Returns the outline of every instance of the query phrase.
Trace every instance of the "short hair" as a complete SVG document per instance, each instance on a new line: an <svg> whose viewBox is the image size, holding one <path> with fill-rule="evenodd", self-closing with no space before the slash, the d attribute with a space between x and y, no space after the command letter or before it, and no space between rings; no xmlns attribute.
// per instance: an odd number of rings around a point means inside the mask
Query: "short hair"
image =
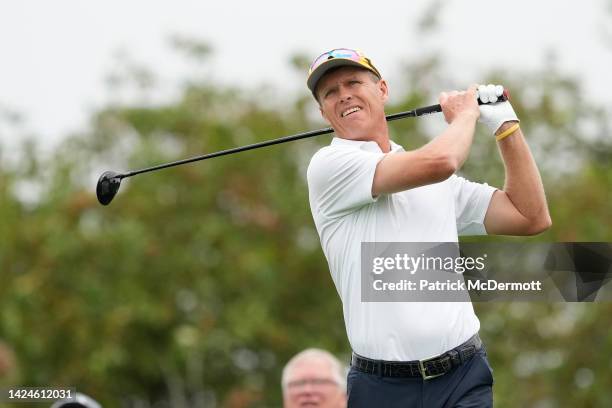
<svg viewBox="0 0 612 408"><path fill-rule="evenodd" d="M334 379L341 388L341 389L346 390L346 380L347 368L333 355L329 352L325 350L317 348L309 348L302 351L291 358L284 367L282 372L281 385L284 392L289 381L288 378L291 370L296 363L306 360L313 359L317 359L327 361L330 363L332 370L332 375Z"/></svg>
<svg viewBox="0 0 612 408"><path fill-rule="evenodd" d="M322 79L326 76L342 68L347 68L346 64L341 66L338 66L330 69L320 78L316 85L314 90L313 95L316 101L320 104L320 101L318 95L318 86ZM349 66L357 69L365 71L369 74L370 78L374 83L378 83L382 78L372 71L364 67L353 66Z"/></svg>

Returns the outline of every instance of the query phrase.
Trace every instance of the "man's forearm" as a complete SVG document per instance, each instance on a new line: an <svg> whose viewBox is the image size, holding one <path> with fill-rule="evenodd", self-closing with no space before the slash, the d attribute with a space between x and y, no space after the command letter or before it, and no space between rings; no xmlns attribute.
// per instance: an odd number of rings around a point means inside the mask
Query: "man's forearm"
<svg viewBox="0 0 612 408"><path fill-rule="evenodd" d="M448 154L453 162L454 166L457 170L461 167L467 158L473 141L476 123L476 118L469 114L465 114L457 117L448 127L444 132L427 144L424 148L429 149Z"/></svg>
<svg viewBox="0 0 612 408"><path fill-rule="evenodd" d="M458 170L467 158L472 141L479 112L475 94L475 87L471 87L467 92L462 93L442 94L440 100L446 121L450 124L445 131L427 144L416 150L388 155L378 162L372 185L372 197L382 194L390 194L446 180Z"/></svg>
<svg viewBox="0 0 612 408"><path fill-rule="evenodd" d="M551 222L543 186L539 171L525 139L520 128L519 128L510 135L500 140L498 144L505 167L505 177L504 190L518 211L526 218L536 224L548 226ZM517 122L505 122L496 133L500 134L515 124Z"/></svg>

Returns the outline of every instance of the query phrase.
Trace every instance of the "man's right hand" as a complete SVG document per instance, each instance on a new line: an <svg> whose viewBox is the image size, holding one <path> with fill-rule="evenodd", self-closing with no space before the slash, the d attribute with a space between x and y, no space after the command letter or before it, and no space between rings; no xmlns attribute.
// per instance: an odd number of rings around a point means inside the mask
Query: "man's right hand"
<svg viewBox="0 0 612 408"><path fill-rule="evenodd" d="M444 132L422 147L412 151L387 154L378 164L375 172L372 189L372 197L382 194L389 194L443 181L450 177L462 166L468 155L472 142L477 120L480 114L476 94L477 85L473 85L467 91L459 92L455 91L440 94L440 101L446 120L450 124Z"/></svg>
<svg viewBox="0 0 612 408"><path fill-rule="evenodd" d="M458 91L442 92L439 97L439 100L446 122L450 124L457 118L461 116L471 117L475 121L480 117L480 112L476 93L477 85L471 85L467 91Z"/></svg>

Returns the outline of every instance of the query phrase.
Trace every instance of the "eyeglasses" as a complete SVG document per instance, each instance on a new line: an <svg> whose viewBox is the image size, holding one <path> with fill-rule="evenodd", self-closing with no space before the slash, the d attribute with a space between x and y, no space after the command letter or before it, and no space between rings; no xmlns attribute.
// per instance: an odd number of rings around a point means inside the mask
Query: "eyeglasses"
<svg viewBox="0 0 612 408"><path fill-rule="evenodd" d="M328 60L336 58L349 59L359 63L365 66L373 67L372 62L359 51L350 49L343 48L339 48L324 53L315 59L311 65L309 71L309 75L315 70L322 64Z"/></svg>
<svg viewBox="0 0 612 408"><path fill-rule="evenodd" d="M295 390L303 388L307 385L311 385L313 387L322 387L332 385L339 385L336 381L330 379L320 378L311 378L307 379L303 379L299 380L291 381L287 383L287 388L291 390Z"/></svg>

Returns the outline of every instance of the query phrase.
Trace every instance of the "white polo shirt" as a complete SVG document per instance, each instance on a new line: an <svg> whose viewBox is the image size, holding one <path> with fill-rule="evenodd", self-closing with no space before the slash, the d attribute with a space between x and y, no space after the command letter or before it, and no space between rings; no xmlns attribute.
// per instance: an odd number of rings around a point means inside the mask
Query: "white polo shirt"
<svg viewBox="0 0 612 408"><path fill-rule="evenodd" d="M342 301L347 334L353 351L367 358L396 361L420 360L441 354L464 342L479 330L480 325L470 302L361 302L361 242L458 242L458 235L485 235L484 219L494 188L484 184L475 183L454 175L442 182L374 198L371 194L373 179L377 164L385 155L376 142L352 141L335 137L329 146L323 147L312 157L307 173L311 211L332 278ZM405 150L391 141L391 154Z"/></svg>

